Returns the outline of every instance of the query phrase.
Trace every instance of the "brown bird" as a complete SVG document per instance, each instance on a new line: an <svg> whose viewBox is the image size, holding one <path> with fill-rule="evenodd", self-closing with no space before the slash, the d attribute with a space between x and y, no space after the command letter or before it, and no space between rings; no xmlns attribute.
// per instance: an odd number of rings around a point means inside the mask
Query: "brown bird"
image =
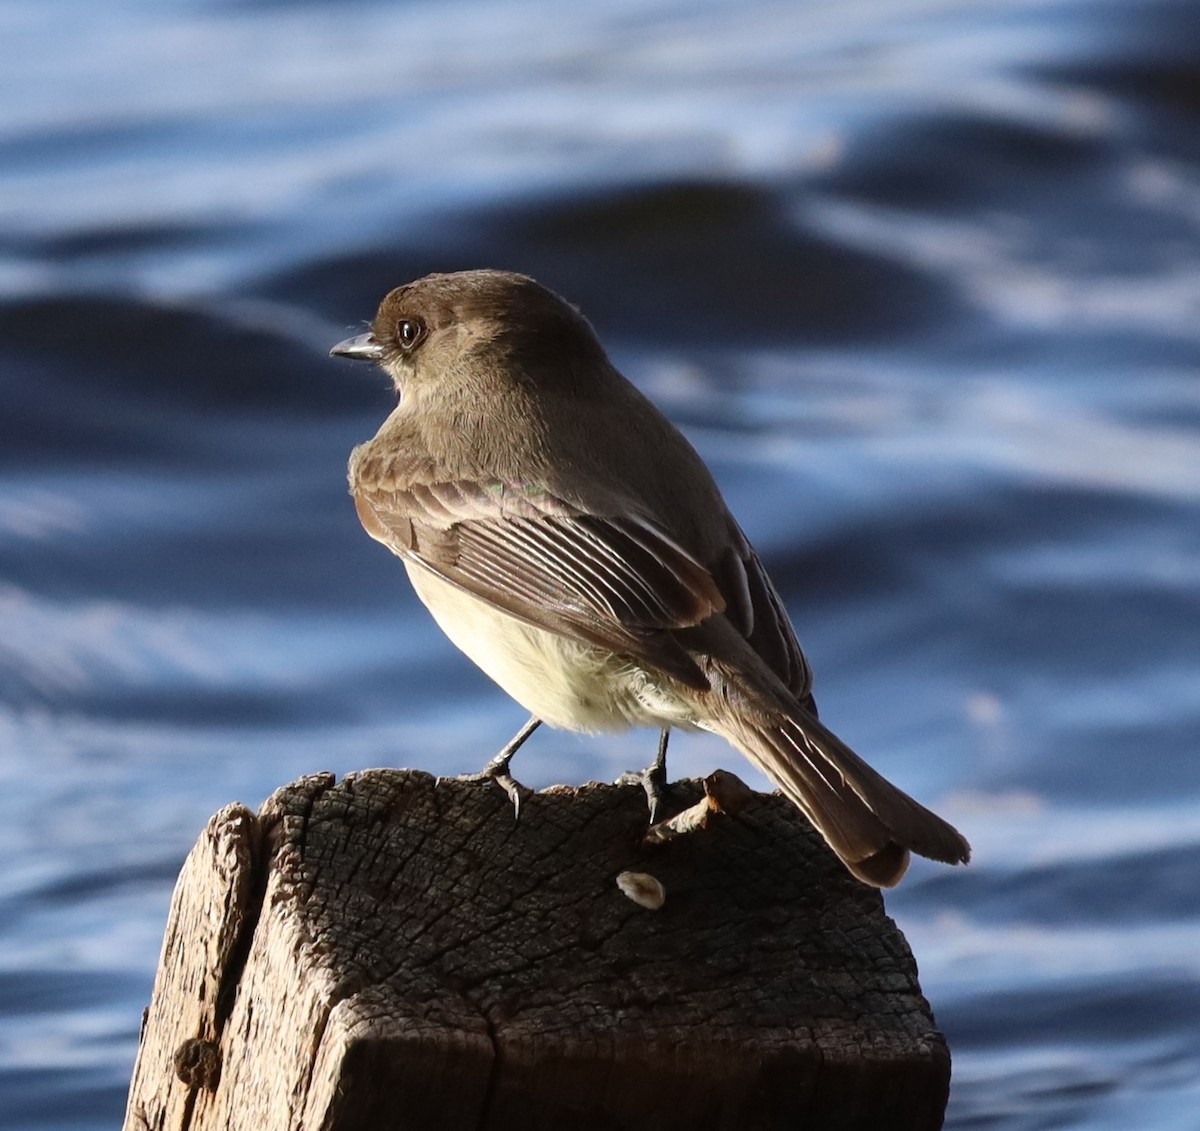
<svg viewBox="0 0 1200 1131"><path fill-rule="evenodd" d="M530 278L497 270L427 276L386 295L368 332L338 344L331 354L378 362L391 377L401 400L374 438L351 453L348 481L365 531L402 558L416 592L448 637L534 717L489 765L491 775L507 774L508 759L541 721L578 732L607 732L645 724L663 735L653 775L662 775L668 729L678 726L719 733L763 770L802 811L856 877L877 887L897 884L908 866L910 851L948 864L968 861L970 846L954 828L883 778L819 721L811 692L812 676L778 594L703 462L681 433L611 364L588 322L574 307Z"/></svg>

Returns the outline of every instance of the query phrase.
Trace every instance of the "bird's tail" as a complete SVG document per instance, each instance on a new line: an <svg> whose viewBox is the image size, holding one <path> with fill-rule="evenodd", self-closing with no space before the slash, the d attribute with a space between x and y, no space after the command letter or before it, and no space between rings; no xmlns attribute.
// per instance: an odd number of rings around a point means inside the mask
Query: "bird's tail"
<svg viewBox="0 0 1200 1131"><path fill-rule="evenodd" d="M945 863L967 863L971 846L952 826L905 794L873 769L817 719L815 715L797 703L785 710L779 705L746 707L744 701L740 709L721 711L711 726L763 770L805 815L856 877L875 887L891 887L898 883L907 869L911 852Z"/></svg>

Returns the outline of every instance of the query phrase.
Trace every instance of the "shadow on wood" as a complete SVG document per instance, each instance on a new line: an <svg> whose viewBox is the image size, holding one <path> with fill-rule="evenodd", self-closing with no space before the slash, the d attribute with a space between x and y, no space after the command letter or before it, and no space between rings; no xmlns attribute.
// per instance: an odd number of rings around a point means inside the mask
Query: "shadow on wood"
<svg viewBox="0 0 1200 1131"><path fill-rule="evenodd" d="M189 856L177 885L131 1088L125 1128L206 1131L363 1131L413 1129L492 1131L806 1128L935 1129L941 1126L949 1083L949 1054L919 988L913 958L876 892L852 879L788 801L756 793L741 811L659 845L645 844L645 798L637 786L556 787L525 799L519 825L501 791L408 770L376 770L335 780L322 774L283 787L255 814L236 804L216 813ZM624 871L650 874L666 889L662 909L648 910L622 893L615 879ZM672 798L697 801L700 784L674 785Z"/></svg>

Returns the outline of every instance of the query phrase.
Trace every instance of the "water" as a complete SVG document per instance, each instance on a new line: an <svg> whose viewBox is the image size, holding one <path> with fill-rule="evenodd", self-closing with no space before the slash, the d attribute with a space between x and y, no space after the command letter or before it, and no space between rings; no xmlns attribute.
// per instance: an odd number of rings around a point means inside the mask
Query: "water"
<svg viewBox="0 0 1200 1131"><path fill-rule="evenodd" d="M682 425L709 461L784 593L816 670L823 715L879 767L965 829L977 851L966 871L919 864L887 904L908 935L955 1061L950 1128L1192 1129L1200 1125L1200 696L1200 67L1200 17L1191 3L935 0L544 3L285 3L11 0L0 14L0 1064L0 1127L92 1130L118 1123L175 871L210 812L234 798L254 804L299 773L405 762L448 773L475 767L523 717L432 630L395 561L360 532L344 490L345 455L390 409L383 381L324 353L368 317L387 288L430 270L496 265L529 271L582 305L623 368ZM608 777L646 761L653 738L538 735L518 763L530 785ZM714 739L678 742L676 773L744 766Z"/></svg>

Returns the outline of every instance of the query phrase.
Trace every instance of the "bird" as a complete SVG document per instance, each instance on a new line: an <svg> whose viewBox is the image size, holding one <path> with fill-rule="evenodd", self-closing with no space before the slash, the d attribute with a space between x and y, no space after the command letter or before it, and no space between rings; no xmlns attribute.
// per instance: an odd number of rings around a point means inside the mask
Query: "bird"
<svg viewBox="0 0 1200 1131"><path fill-rule="evenodd" d="M401 559L415 592L448 638L528 712L531 719L488 765L489 776L507 777L509 759L541 723L587 734L647 726L660 732L658 758L648 774L661 778L672 727L719 734L766 774L817 830L853 876L873 887L892 887L905 875L912 853L950 864L969 862L971 846L957 830L875 771L818 718L812 674L779 594L700 456L677 428L611 362L590 323L575 306L525 274L485 269L429 275L389 291L366 330L333 346L330 355L378 364L392 380L399 402L372 439L352 449L348 470L349 490L364 530Z"/></svg>

